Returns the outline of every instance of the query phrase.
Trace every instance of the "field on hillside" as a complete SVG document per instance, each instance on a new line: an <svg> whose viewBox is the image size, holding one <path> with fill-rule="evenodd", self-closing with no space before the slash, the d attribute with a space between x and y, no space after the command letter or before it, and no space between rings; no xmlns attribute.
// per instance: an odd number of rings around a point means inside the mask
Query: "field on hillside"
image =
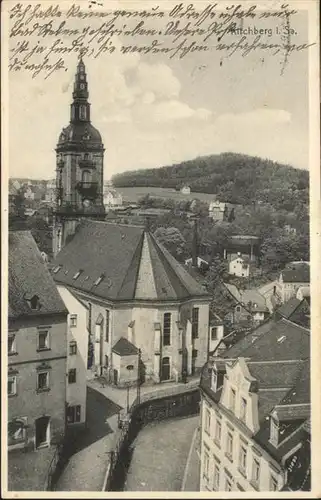
<svg viewBox="0 0 321 500"><path fill-rule="evenodd" d="M121 188L116 188L118 192L122 194L124 202L138 203L137 202L140 198L149 194L150 196L155 198L172 199L176 201L182 201L198 199L203 202L208 203L216 199L214 194L202 193L191 192L190 194L184 194L174 189L167 188L149 187L119 187Z"/></svg>

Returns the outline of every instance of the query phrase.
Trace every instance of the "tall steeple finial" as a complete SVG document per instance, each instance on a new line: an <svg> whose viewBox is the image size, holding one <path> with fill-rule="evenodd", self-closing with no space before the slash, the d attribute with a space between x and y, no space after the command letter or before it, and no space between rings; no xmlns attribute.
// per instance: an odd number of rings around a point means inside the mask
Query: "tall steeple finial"
<svg viewBox="0 0 321 500"><path fill-rule="evenodd" d="M90 106L88 102L89 93L88 92L88 87L86 71L85 65L83 61L82 56L80 56L76 71L73 94L73 102L71 106L71 122L74 123L81 121L81 122L85 121L90 122Z"/></svg>

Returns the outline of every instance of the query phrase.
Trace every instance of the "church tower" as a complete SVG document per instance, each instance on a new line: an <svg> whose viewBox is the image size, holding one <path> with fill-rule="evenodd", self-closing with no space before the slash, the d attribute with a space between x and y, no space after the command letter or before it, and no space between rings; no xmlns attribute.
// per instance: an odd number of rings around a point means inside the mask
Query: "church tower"
<svg viewBox="0 0 321 500"><path fill-rule="evenodd" d="M79 220L83 217L95 219L104 219L105 213L103 202L103 173L104 147L100 133L91 123L90 116L90 108L87 78L85 66L80 57L74 82L73 99L70 110L70 123L60 134L56 150L56 198L55 217L53 235L53 251L54 257L65 244L68 237L73 234Z"/></svg>

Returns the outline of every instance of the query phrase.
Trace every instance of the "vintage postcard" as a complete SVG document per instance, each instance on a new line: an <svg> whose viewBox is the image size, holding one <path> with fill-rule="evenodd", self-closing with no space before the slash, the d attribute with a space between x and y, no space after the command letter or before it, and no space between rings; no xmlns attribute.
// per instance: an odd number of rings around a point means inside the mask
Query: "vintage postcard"
<svg viewBox="0 0 321 500"><path fill-rule="evenodd" d="M320 181L319 8L317 0L222 1L86 0L63 1L3 0L2 13L2 293L2 494L4 498L208 497L225 498L285 497L318 498L321 492L318 445L320 441L320 360L321 198Z"/></svg>

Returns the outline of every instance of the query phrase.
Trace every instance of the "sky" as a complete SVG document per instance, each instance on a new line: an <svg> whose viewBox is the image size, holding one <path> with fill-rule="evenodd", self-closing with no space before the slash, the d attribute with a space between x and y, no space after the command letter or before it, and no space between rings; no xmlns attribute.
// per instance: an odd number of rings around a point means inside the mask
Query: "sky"
<svg viewBox="0 0 321 500"><path fill-rule="evenodd" d="M252 53L246 57L236 54L228 58L216 52L193 54L182 59L157 56L106 54L97 59L84 58L87 74L92 123L101 133L105 147L104 176L106 180L123 171L164 166L205 155L232 152L261 156L302 169L308 169L308 61L307 50L292 54L282 76L280 60L275 57L264 57L259 53ZM57 72L45 81L41 75L33 79L26 74L9 72L9 173L11 177L55 178L55 149L61 129L68 125L72 90L78 57L74 54L66 58L67 72ZM304 38L306 34L306 23L300 20L298 33Z"/></svg>

